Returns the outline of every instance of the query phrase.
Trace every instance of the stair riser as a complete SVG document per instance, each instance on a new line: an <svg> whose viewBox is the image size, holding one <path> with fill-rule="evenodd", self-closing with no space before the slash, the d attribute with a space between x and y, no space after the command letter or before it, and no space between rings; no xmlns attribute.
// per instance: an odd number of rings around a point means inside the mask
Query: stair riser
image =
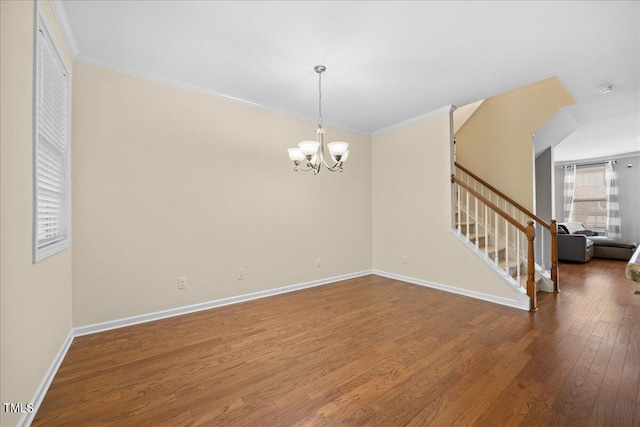
<svg viewBox="0 0 640 427"><path fill-rule="evenodd" d="M460 227L461 232L466 235L467 233L467 227L469 232L470 233L475 233L476 229L475 224L469 224L468 228L466 223L462 223L464 224L456 225L456 228Z"/></svg>
<svg viewBox="0 0 640 427"><path fill-rule="evenodd" d="M485 237L483 236L482 236L475 238L471 238L470 240L474 245L477 239L478 243L478 244L481 250L485 245Z"/></svg>
<svg viewBox="0 0 640 427"><path fill-rule="evenodd" d="M520 266L520 276L522 277L526 277L527 274L526 267L523 262ZM509 268L509 275L510 275L515 278L517 275L517 267L515 266L513 266ZM499 267L503 269L505 268L501 267Z"/></svg>
<svg viewBox="0 0 640 427"><path fill-rule="evenodd" d="M498 260L504 260L506 251L503 249L498 251ZM491 260L495 260L495 257L496 253L494 252L490 252L488 255ZM482 246L481 249L482 251Z"/></svg>

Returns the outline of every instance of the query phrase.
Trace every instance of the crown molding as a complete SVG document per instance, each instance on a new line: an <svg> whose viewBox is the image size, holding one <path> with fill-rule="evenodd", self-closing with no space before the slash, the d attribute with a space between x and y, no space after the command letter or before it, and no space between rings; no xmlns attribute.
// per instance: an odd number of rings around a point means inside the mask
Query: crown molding
<svg viewBox="0 0 640 427"><path fill-rule="evenodd" d="M111 62L86 55L81 54L76 59L76 61L84 64L103 69L162 84L197 93L204 95L226 100L249 106L293 118L317 123L317 118L295 112L285 109L273 106L261 104L253 101L235 97L214 91L205 87L183 81L164 75L146 72L135 68L118 65ZM345 126L331 121L324 121L323 124L329 127L354 133L366 136L370 136L370 132Z"/></svg>
<svg viewBox="0 0 640 427"><path fill-rule="evenodd" d="M58 25L60 29L72 59L75 60L80 54L80 52L74 35L68 20L65 9L60 0L48 0Z"/></svg>
<svg viewBox="0 0 640 427"><path fill-rule="evenodd" d="M416 117L409 119L403 121L386 127L378 130L371 133L371 136L376 136L386 132L406 126L423 120L443 114L448 113L452 113L457 108L453 105L450 105L443 107Z"/></svg>

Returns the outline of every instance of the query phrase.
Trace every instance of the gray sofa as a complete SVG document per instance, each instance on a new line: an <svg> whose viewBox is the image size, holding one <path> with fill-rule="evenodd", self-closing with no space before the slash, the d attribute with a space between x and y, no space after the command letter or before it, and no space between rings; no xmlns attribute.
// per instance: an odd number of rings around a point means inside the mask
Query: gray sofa
<svg viewBox="0 0 640 427"><path fill-rule="evenodd" d="M633 255L638 246L638 242L617 238L611 238L604 236L591 236L587 238L594 242L594 257L598 258L613 259L628 261Z"/></svg>
<svg viewBox="0 0 640 427"><path fill-rule="evenodd" d="M612 259L628 261L632 256L638 247L638 242L617 238L613 238L605 236L599 236L598 233L590 230L578 223L560 223L558 226L558 260L586 263L593 257L598 258Z"/></svg>
<svg viewBox="0 0 640 427"><path fill-rule="evenodd" d="M584 235L574 234L559 234L557 236L558 259L564 261L568 261L584 263L590 260L594 256L595 252L594 243Z"/></svg>

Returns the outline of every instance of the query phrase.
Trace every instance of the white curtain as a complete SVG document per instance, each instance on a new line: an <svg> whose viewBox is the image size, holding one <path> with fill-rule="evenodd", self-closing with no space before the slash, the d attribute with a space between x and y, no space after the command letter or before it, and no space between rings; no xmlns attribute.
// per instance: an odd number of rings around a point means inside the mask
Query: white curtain
<svg viewBox="0 0 640 427"><path fill-rule="evenodd" d="M615 167L615 162L611 161L608 161L605 166L605 176L607 191L607 207L606 230L606 235L610 237L621 237L621 224L620 220L618 196L617 175Z"/></svg>
<svg viewBox="0 0 640 427"><path fill-rule="evenodd" d="M571 222L571 212L572 208L575 185L576 165L566 166L564 170L564 222Z"/></svg>

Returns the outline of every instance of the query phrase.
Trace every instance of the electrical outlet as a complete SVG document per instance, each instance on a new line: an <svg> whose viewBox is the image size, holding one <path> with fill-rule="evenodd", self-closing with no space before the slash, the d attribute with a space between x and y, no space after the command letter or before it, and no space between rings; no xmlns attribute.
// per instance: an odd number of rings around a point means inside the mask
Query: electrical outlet
<svg viewBox="0 0 640 427"><path fill-rule="evenodd" d="M317 267L321 267L322 266L322 262L321 258L317 258L317 262L316 265Z"/></svg>
<svg viewBox="0 0 640 427"><path fill-rule="evenodd" d="M244 269L238 269L237 272L237 280L244 280L245 276L244 275Z"/></svg>
<svg viewBox="0 0 640 427"><path fill-rule="evenodd" d="M403 264L408 264L408 258L407 256L403 256L402 260Z"/></svg>
<svg viewBox="0 0 640 427"><path fill-rule="evenodd" d="M178 289L186 289L187 287L187 277L180 277L178 280Z"/></svg>

